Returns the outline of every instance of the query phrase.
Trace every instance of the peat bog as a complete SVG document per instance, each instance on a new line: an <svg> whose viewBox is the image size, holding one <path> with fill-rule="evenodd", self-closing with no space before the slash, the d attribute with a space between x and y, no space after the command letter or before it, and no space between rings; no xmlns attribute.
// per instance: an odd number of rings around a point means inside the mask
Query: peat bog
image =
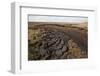
<svg viewBox="0 0 100 76"><path fill-rule="evenodd" d="M63 59L73 59L88 58L88 30L87 26L88 24L87 22L74 24L68 23L63 23L65 24L60 23L40 22L28 22L28 58L29 62L31 60L46 60Z"/></svg>

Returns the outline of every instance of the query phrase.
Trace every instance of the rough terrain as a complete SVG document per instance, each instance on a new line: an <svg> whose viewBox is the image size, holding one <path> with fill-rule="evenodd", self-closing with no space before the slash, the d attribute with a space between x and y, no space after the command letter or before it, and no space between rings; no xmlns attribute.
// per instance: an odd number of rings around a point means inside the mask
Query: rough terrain
<svg viewBox="0 0 100 76"><path fill-rule="evenodd" d="M64 26L57 24L39 24L37 25L33 25L28 27L28 60L45 60L62 59L68 59L83 58L87 58L88 56L88 44L87 46L88 39L87 28L79 27L68 26Z"/></svg>

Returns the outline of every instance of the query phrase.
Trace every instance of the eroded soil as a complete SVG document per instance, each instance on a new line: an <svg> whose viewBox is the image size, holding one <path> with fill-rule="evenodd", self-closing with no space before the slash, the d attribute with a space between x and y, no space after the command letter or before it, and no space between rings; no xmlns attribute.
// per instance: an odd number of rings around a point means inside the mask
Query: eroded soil
<svg viewBox="0 0 100 76"><path fill-rule="evenodd" d="M58 24L41 24L37 25L33 25L28 27L28 60L45 60L62 59L68 59L83 58L87 58L88 56L88 48L87 50L88 46L87 43L88 41L87 28L80 27L66 26L62 26Z"/></svg>

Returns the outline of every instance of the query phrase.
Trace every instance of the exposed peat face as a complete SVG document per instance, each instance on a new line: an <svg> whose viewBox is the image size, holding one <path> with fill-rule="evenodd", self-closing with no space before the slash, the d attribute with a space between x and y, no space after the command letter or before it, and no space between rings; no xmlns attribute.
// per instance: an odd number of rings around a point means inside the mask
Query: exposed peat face
<svg viewBox="0 0 100 76"><path fill-rule="evenodd" d="M88 41L87 27L76 27L68 24L64 25L56 24L38 24L37 22L37 24L33 22L29 22L28 25L29 25L28 30L28 60L45 60L62 59L68 59L83 58L87 58L88 56L88 50L87 47L88 49L87 41L88 43L87 39Z"/></svg>

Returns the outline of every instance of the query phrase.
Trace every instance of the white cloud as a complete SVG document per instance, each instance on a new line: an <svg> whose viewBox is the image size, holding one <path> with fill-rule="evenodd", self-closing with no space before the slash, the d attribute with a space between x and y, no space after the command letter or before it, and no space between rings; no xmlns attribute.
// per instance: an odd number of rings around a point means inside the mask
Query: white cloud
<svg viewBox="0 0 100 76"><path fill-rule="evenodd" d="M40 16L30 15L28 19L29 19L29 22L77 22L75 23L80 22L87 22L88 20L88 18L84 17L69 17L65 16L67 17L59 16Z"/></svg>

